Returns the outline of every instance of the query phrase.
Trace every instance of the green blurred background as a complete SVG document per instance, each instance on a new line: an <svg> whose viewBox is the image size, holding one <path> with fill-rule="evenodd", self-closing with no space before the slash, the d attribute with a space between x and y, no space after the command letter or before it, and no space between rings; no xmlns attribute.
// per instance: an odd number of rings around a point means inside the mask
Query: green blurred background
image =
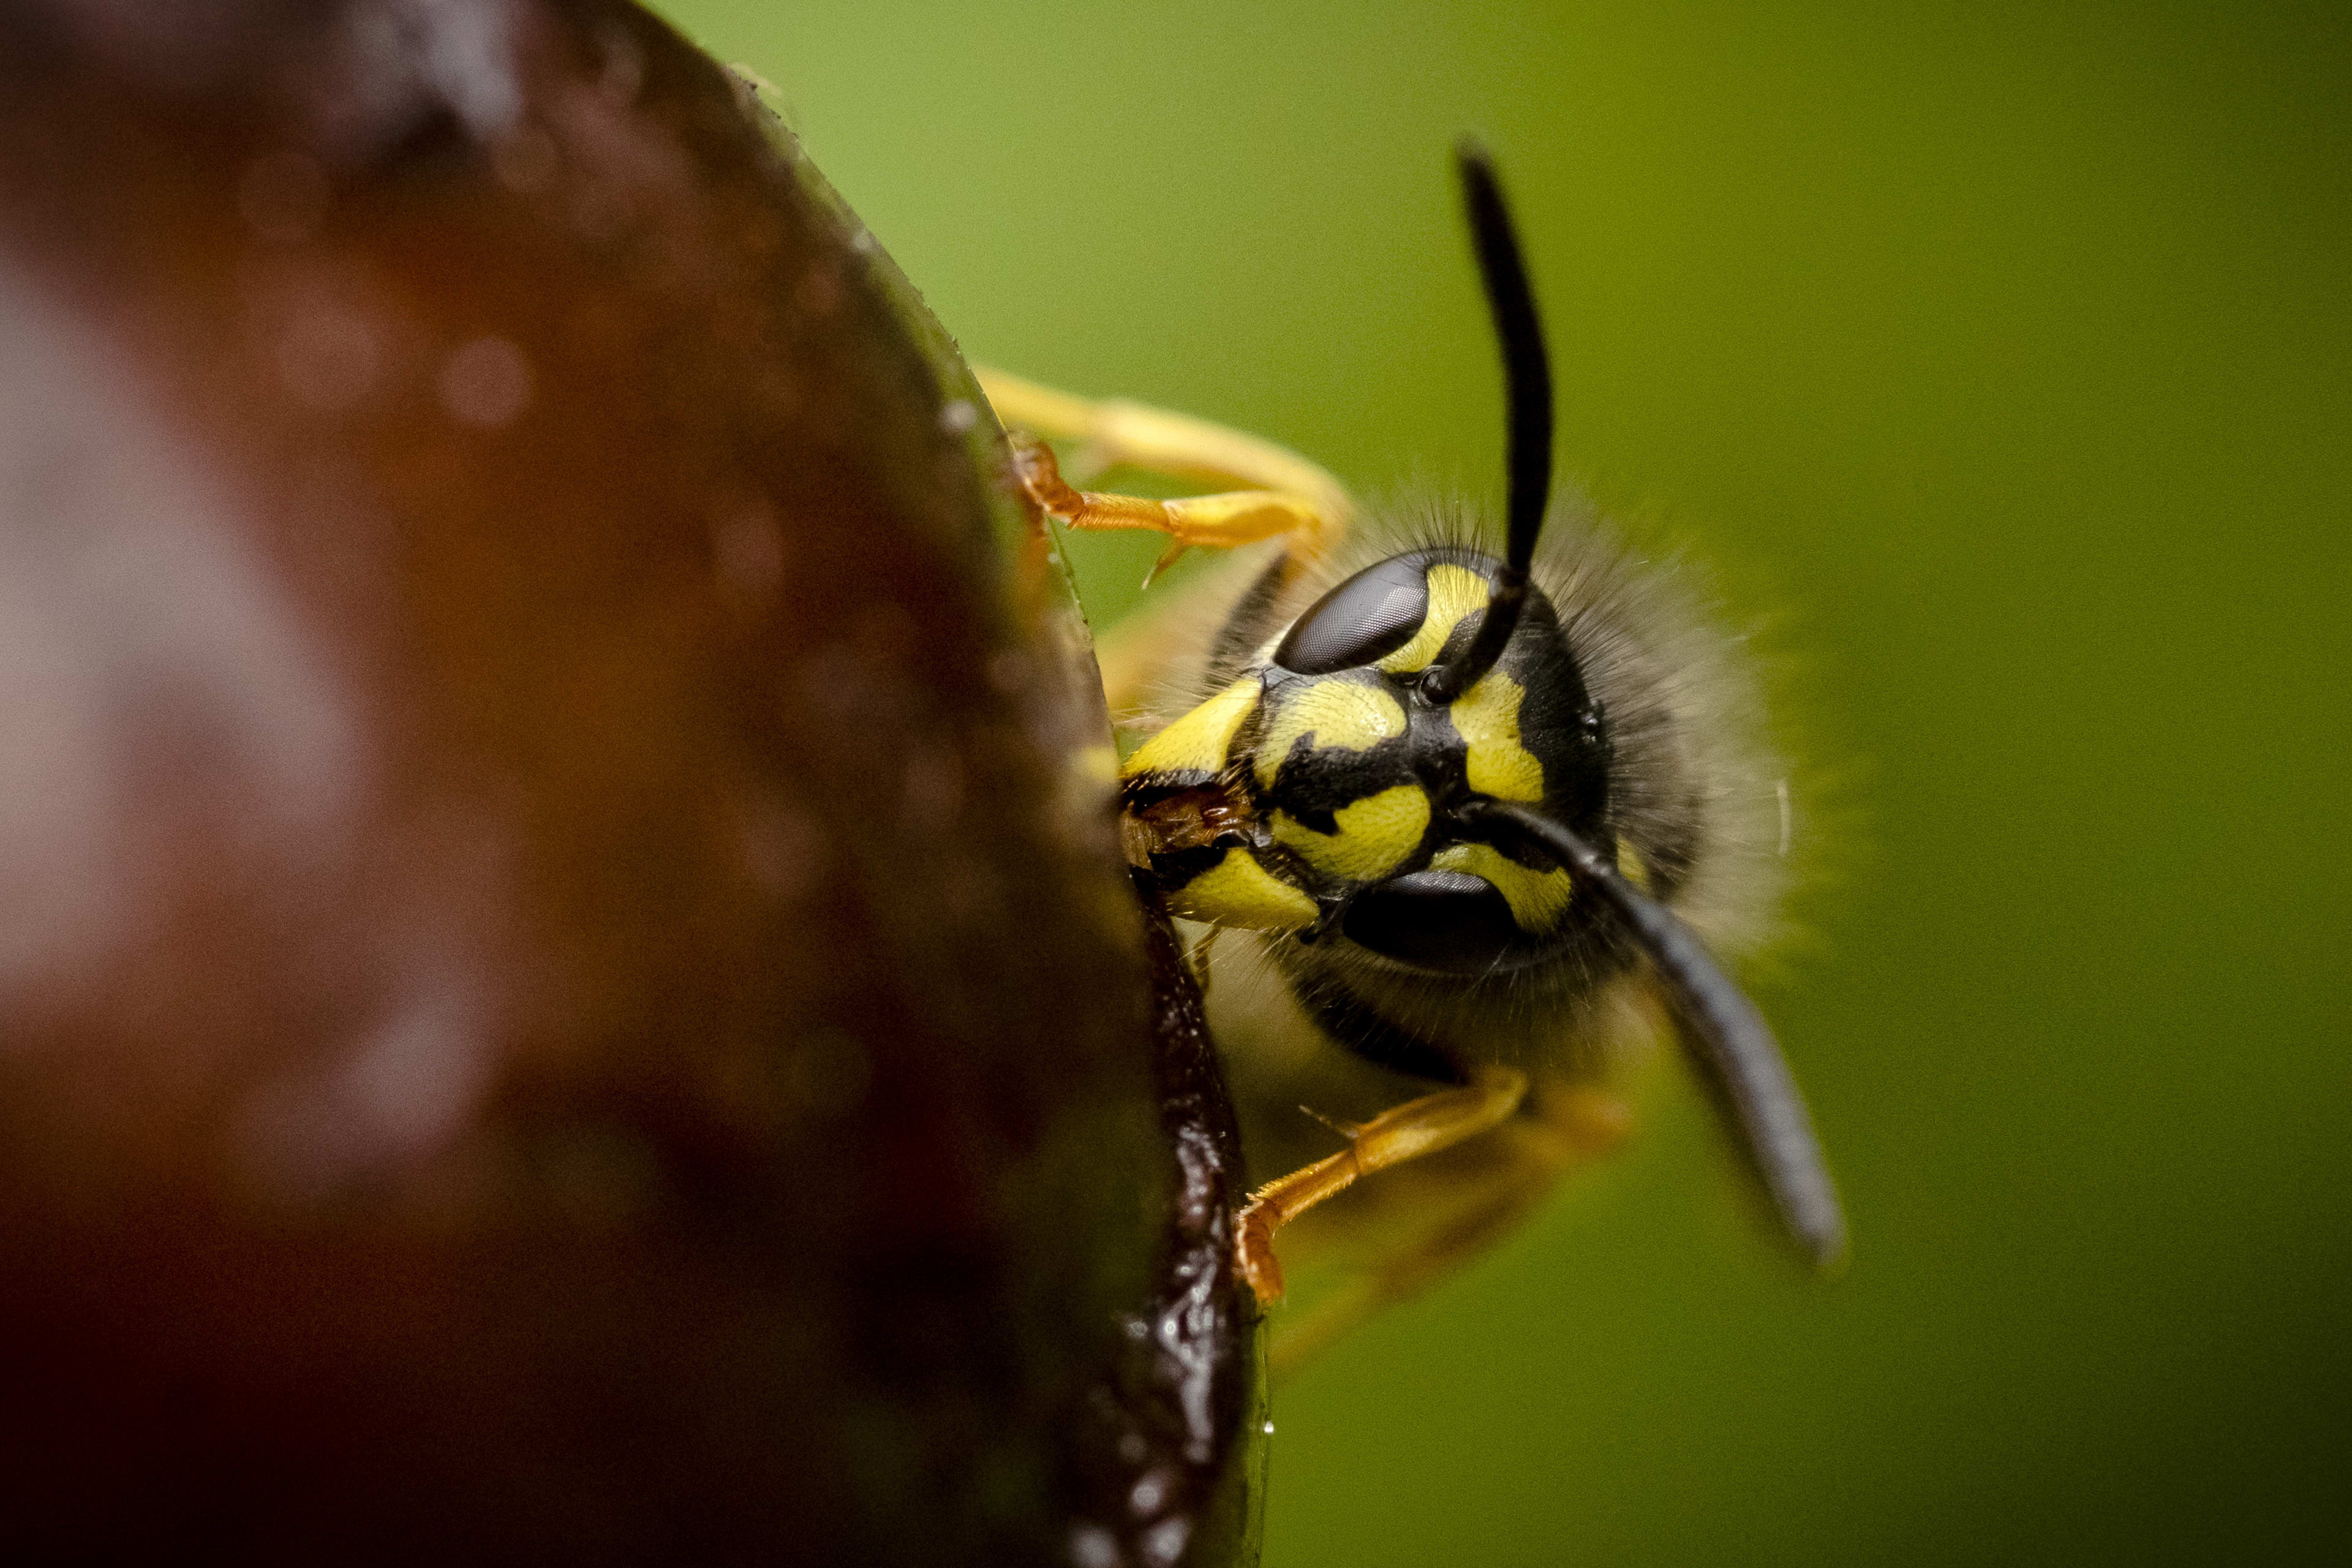
<svg viewBox="0 0 2352 1568"><path fill-rule="evenodd" d="M1278 1392L1267 1564L2303 1561L2347 1550L2352 1187L2344 892L2352 393L2352 29L2321 6L1066 4L1013 6L672 0L667 13L716 52L772 78L812 152L974 356L1081 390L1147 397L1284 438L1365 488L1420 474L1498 489L1498 379L1444 164L1456 132L1479 130L1502 157L1530 244L1563 384L1564 458L1612 508L1662 516L1718 563L1730 595L1802 655L1803 724L1850 807L1837 883L1809 903L1822 939L1762 989L1810 1091L1853 1211L1855 1267L1832 1287L1797 1280L1749 1230L1694 1104L1665 1104L1631 1154L1471 1271L1363 1331ZM1098 616L1121 606L1153 548L1126 539L1084 563Z"/></svg>

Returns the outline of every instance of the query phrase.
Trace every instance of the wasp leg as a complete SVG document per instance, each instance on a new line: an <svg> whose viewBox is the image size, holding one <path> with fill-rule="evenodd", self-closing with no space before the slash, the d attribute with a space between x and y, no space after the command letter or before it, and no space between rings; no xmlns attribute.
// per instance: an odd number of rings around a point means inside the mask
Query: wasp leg
<svg viewBox="0 0 2352 1568"><path fill-rule="evenodd" d="M1272 1246L1274 1233L1314 1206L1349 1188L1359 1177L1433 1153L1496 1128L1517 1109L1529 1087L1527 1076L1514 1068L1492 1067L1478 1069L1468 1087L1443 1090L1413 1100L1349 1129L1349 1148L1259 1188L1238 1218L1237 1265L1262 1305L1283 1294L1282 1272Z"/></svg>
<svg viewBox="0 0 2352 1568"><path fill-rule="evenodd" d="M1519 1113L1492 1133L1386 1181L1369 1214L1327 1213L1359 1242L1377 1237L1375 1248L1360 1248L1344 1286L1312 1300L1303 1313L1286 1314L1276 1326L1269 1352L1270 1370L1283 1376L1371 1313L1417 1293L1510 1234L1570 1169L1602 1156L1621 1144L1631 1130L1632 1113L1621 1097L1600 1088L1546 1080L1535 1084Z"/></svg>
<svg viewBox="0 0 2352 1568"><path fill-rule="evenodd" d="M1083 398L987 367L975 371L1002 424L1012 433L1016 474L1038 509L1080 529L1146 529L1169 534L1171 544L1152 570L1156 574L1193 545L1230 546L1278 537L1284 552L1247 594L1267 612L1307 567L1334 551L1352 521L1355 505L1344 487L1323 468L1272 442L1197 418L1124 400ZM1165 650L1201 621L1194 600L1242 595L1243 584L1202 582L1183 602L1149 605L1096 641L1113 713L1121 715L1139 707L1165 663ZM1051 449L1024 435L1079 442L1071 470L1082 478L1121 465L1210 484L1246 486L1241 490L1162 501L1078 489L1067 483Z"/></svg>
<svg viewBox="0 0 2352 1568"><path fill-rule="evenodd" d="M1076 489L1065 480L1051 450L1041 441L1016 434L1012 441L1015 469L1026 491L1042 510L1077 529L1095 531L1145 530L1168 534L1171 542L1155 572L1193 546L1230 547L1278 537L1289 539L1291 553L1301 561L1318 558L1328 551L1340 526L1313 501L1295 493L1264 489L1243 490L1165 500Z"/></svg>
<svg viewBox="0 0 2352 1568"><path fill-rule="evenodd" d="M1276 492L1297 498L1320 517L1333 542L1352 518L1354 502L1338 480L1320 466L1273 442L1198 418L1125 400L1082 398L985 366L975 372L1003 424L1050 438L1079 442L1076 467L1082 479L1120 465L1215 485Z"/></svg>

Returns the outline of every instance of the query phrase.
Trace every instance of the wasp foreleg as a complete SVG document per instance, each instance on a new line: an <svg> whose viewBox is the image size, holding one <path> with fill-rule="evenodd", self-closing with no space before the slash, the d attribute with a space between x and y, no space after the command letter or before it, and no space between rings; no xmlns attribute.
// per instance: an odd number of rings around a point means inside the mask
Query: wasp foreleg
<svg viewBox="0 0 2352 1568"><path fill-rule="evenodd" d="M1309 1209L1347 1188L1361 1176L1440 1151L1495 1128L1513 1114L1528 1093L1528 1078L1517 1068L1497 1066L1478 1068L1466 1087L1442 1090L1404 1103L1351 1128L1350 1147L1259 1188L1239 1217L1237 1265L1262 1304L1278 1299L1283 1291L1281 1268L1272 1247L1275 1232Z"/></svg>
<svg viewBox="0 0 2352 1568"><path fill-rule="evenodd" d="M1160 500L1076 489L1064 479L1052 452L1042 441L1015 435L1012 443L1016 471L1024 489L1041 510L1074 528L1091 531L1144 530L1165 533L1171 542L1155 572L1194 545L1226 548L1279 537L1289 537L1294 556L1311 557L1322 552L1334 524L1314 502L1293 493L1272 490L1239 490L1202 496Z"/></svg>
<svg viewBox="0 0 2352 1568"><path fill-rule="evenodd" d="M1508 1122L1434 1159L1420 1163L1359 1195L1375 1200L1361 1213L1326 1210L1303 1230L1328 1234L1297 1237L1307 1245L1320 1289L1309 1288L1305 1306L1277 1321L1269 1350L1269 1368L1280 1377L1363 1319L1390 1303L1409 1298L1479 1255L1514 1229L1570 1171L1616 1149L1631 1131L1632 1112L1617 1093L1597 1086L1539 1079Z"/></svg>
<svg viewBox="0 0 2352 1568"><path fill-rule="evenodd" d="M1350 521L1354 505L1345 488L1321 466L1274 442L1199 418L1122 399L1087 399L983 366L976 373L1002 424L1049 438L1078 442L1075 466L1082 481L1112 468L1132 468L1208 484L1277 493L1297 499L1320 522L1314 548L1328 548Z"/></svg>

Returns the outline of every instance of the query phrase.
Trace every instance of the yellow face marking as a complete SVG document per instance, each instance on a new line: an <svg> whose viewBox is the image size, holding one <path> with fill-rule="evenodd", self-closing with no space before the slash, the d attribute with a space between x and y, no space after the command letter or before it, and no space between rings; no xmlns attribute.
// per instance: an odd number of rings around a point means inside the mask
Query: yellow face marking
<svg viewBox="0 0 2352 1568"><path fill-rule="evenodd" d="M1335 679L1290 683L1280 689L1276 710L1256 751L1255 770L1261 786L1270 788L1283 762L1299 737L1312 734L1317 749L1367 750L1381 741L1404 735L1408 724L1403 708L1394 697L1381 688Z"/></svg>
<svg viewBox="0 0 2352 1568"><path fill-rule="evenodd" d="M1432 868L1477 876L1496 887L1509 906L1515 923L1531 935L1543 935L1555 928L1573 896L1573 881L1565 868L1541 873L1514 862L1488 845L1474 843L1451 845L1432 858Z"/></svg>
<svg viewBox="0 0 2352 1568"><path fill-rule="evenodd" d="M1129 779L1150 773L1221 772L1234 735L1257 707L1261 687L1255 676L1240 679L1185 714L1134 752L1119 773Z"/></svg>
<svg viewBox="0 0 2352 1568"><path fill-rule="evenodd" d="M1492 595L1486 580L1470 570L1454 564L1437 564L1427 572L1428 610L1419 631L1404 646L1376 662L1379 668L1391 674L1404 674L1426 668L1463 618L1485 607Z"/></svg>
<svg viewBox="0 0 2352 1568"><path fill-rule="evenodd" d="M1357 881L1372 882L1388 875L1420 844L1432 816L1428 796L1417 784L1402 784L1370 795L1333 812L1337 831L1329 836L1308 827L1285 813L1275 815L1272 835L1322 872Z"/></svg>
<svg viewBox="0 0 2352 1568"><path fill-rule="evenodd" d="M1472 790L1503 800L1539 803L1545 791L1541 763L1521 745L1518 717L1525 689L1498 671L1489 673L1450 706L1451 721L1467 744L1467 782Z"/></svg>
<svg viewBox="0 0 2352 1568"><path fill-rule="evenodd" d="M1298 929L1313 923L1320 910L1313 899L1266 871L1246 849L1231 848L1216 866L1171 892L1168 906L1178 916L1216 925L1280 931Z"/></svg>
<svg viewBox="0 0 2352 1568"><path fill-rule="evenodd" d="M1651 878L1647 866L1633 847L1621 839L1617 856L1617 868L1621 876L1644 893L1652 892Z"/></svg>

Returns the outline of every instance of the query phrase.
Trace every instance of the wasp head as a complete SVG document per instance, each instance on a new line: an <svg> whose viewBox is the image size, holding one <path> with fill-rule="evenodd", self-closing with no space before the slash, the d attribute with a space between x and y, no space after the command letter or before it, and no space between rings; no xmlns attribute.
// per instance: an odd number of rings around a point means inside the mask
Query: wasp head
<svg viewBox="0 0 2352 1568"><path fill-rule="evenodd" d="M1606 814L1609 755L1604 719L1590 698L1549 599L1530 586L1497 655L1463 684L1464 665L1494 604L1503 563L1475 550L1438 547L1391 556L1343 581L1268 643L1239 678L1139 749L1122 770L1130 858L1148 867L1178 913L1218 924L1343 938L1407 967L1456 973L1515 968L1549 954L1564 941L1574 889L1570 872L1541 851L1473 818L1479 800L1518 802L1598 837Z"/></svg>

